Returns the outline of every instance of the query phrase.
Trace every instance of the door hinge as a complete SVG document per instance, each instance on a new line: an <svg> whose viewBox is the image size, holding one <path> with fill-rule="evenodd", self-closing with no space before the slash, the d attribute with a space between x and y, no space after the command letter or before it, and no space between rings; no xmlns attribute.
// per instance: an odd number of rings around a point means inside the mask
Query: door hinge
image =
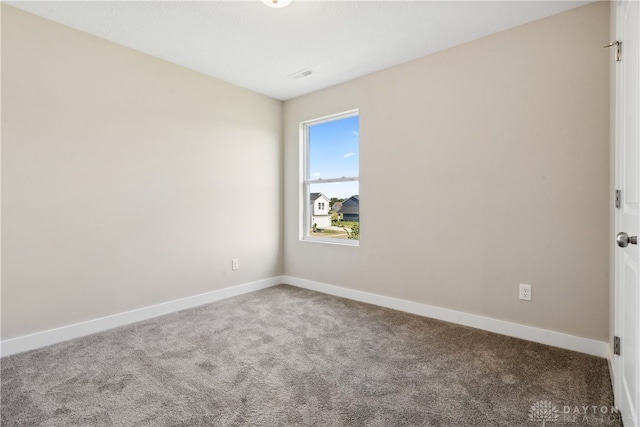
<svg viewBox="0 0 640 427"><path fill-rule="evenodd" d="M613 345L613 349L614 355L620 355L620 337L616 336L614 336Z"/></svg>
<svg viewBox="0 0 640 427"><path fill-rule="evenodd" d="M608 45L602 47L605 48L610 48L615 47L615 60L616 62L620 62L622 58L621 53L622 55L621 48L622 42L620 41L615 41L611 43Z"/></svg>
<svg viewBox="0 0 640 427"><path fill-rule="evenodd" d="M621 190L615 190L615 208L620 208L621 206Z"/></svg>

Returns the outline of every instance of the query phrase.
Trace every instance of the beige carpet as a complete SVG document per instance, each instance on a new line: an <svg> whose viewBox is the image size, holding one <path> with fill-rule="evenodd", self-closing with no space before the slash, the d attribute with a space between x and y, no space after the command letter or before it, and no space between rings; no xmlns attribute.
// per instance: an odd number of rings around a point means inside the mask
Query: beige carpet
<svg viewBox="0 0 640 427"><path fill-rule="evenodd" d="M607 360L282 285L139 323L1 359L1 426L446 426L580 426L619 425L618 417L611 414L612 396Z"/></svg>

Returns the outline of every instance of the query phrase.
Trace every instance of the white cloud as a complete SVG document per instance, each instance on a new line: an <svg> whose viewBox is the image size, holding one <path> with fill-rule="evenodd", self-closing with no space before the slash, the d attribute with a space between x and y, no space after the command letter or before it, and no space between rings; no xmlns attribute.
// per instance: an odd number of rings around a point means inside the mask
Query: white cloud
<svg viewBox="0 0 640 427"><path fill-rule="evenodd" d="M342 157L345 159L346 159L350 157L356 155L354 154L356 153L350 152L346 154Z"/></svg>
<svg viewBox="0 0 640 427"><path fill-rule="evenodd" d="M352 129L352 134L357 137L359 137L359 131L353 130Z"/></svg>
<svg viewBox="0 0 640 427"><path fill-rule="evenodd" d="M313 173L312 176L316 176L316 177L321 175L320 172L315 172L317 173Z"/></svg>

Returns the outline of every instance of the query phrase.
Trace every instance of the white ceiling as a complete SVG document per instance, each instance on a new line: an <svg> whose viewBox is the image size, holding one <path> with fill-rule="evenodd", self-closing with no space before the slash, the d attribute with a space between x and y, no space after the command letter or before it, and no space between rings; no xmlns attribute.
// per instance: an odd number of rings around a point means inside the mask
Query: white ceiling
<svg viewBox="0 0 640 427"><path fill-rule="evenodd" d="M74 28L280 100L285 100L346 81L529 22L587 4L591 0L583 1L427 1L320 1L296 0L284 9L273 9L256 0L230 1L87 1L43 2L5 1L13 6ZM287 76L306 68L312 69L315 73L299 80Z"/></svg>

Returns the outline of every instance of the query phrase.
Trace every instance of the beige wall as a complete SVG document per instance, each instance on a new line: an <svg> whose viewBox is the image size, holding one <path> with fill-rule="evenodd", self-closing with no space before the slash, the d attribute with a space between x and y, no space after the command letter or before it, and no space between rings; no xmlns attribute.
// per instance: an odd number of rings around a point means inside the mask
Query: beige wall
<svg viewBox="0 0 640 427"><path fill-rule="evenodd" d="M14 337L282 274L282 103L3 5L2 17L2 340ZM231 258L240 258L240 271L231 272Z"/></svg>
<svg viewBox="0 0 640 427"><path fill-rule="evenodd" d="M595 3L296 99L285 102L285 274L604 341L608 340L609 308L609 167L608 54L602 47L609 39L609 4ZM298 241L298 213L300 203L298 122L359 107L361 116L361 201L362 235L359 248ZM518 300L518 283L532 284L533 302Z"/></svg>

